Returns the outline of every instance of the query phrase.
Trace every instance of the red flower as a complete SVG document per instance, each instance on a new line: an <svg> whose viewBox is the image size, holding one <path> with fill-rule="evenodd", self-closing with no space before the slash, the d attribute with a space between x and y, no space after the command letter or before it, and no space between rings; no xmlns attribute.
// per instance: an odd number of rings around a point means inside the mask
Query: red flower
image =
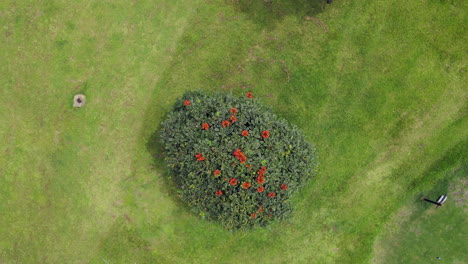
<svg viewBox="0 0 468 264"><path fill-rule="evenodd" d="M264 186L259 186L261 187L257 188L257 190L260 194L261 193L264 191Z"/></svg>
<svg viewBox="0 0 468 264"><path fill-rule="evenodd" d="M185 100L183 104L186 106L192 105L191 104L191 102L189 100Z"/></svg>
<svg viewBox="0 0 468 264"><path fill-rule="evenodd" d="M222 173L221 172L220 170L216 170L213 172L214 176L218 176Z"/></svg>
<svg viewBox="0 0 468 264"><path fill-rule="evenodd" d="M233 114L230 118L231 122L236 122L237 120L237 119Z"/></svg>
<svg viewBox="0 0 468 264"><path fill-rule="evenodd" d="M238 161L239 160L241 164L245 163L247 159L247 158L243 153L240 157L239 155Z"/></svg>
<svg viewBox="0 0 468 264"><path fill-rule="evenodd" d="M244 153L241 152L241 149L236 149L233 153L233 154L236 158L237 159L241 162L239 163L245 163L247 159L247 158Z"/></svg>
<svg viewBox="0 0 468 264"><path fill-rule="evenodd" d="M276 196L276 193L275 192L271 192L267 195L272 198Z"/></svg>
<svg viewBox="0 0 468 264"><path fill-rule="evenodd" d="M283 184L280 186L281 190L287 190L288 188L289 187L285 184Z"/></svg>
<svg viewBox="0 0 468 264"><path fill-rule="evenodd" d="M203 123L201 127L203 128L201 129L208 130L210 126L209 125L208 123Z"/></svg>
<svg viewBox="0 0 468 264"><path fill-rule="evenodd" d="M229 112L234 114L238 112L237 108L232 108Z"/></svg>
<svg viewBox="0 0 468 264"><path fill-rule="evenodd" d="M259 213L262 213L264 208L265 207L261 206L260 207L258 210Z"/></svg>
<svg viewBox="0 0 468 264"><path fill-rule="evenodd" d="M225 120L223 121L222 122L222 126L225 127L230 126L230 122L226 120Z"/></svg>
<svg viewBox="0 0 468 264"><path fill-rule="evenodd" d="M231 184L229 185L235 186L233 185L237 185L237 179L235 178L231 178L229 182Z"/></svg>
<svg viewBox="0 0 468 264"><path fill-rule="evenodd" d="M245 189L246 189L250 188L251 184L248 182L246 182L242 184L242 188Z"/></svg>
<svg viewBox="0 0 468 264"><path fill-rule="evenodd" d="M243 130L241 133L242 136L246 137L250 134L249 133L247 130Z"/></svg>
<svg viewBox="0 0 468 264"><path fill-rule="evenodd" d="M250 219L255 219L256 218L256 214L254 213L253 212L250 216Z"/></svg>
<svg viewBox="0 0 468 264"><path fill-rule="evenodd" d="M257 183L261 184L265 183L265 179L266 180L264 176L262 175L258 175L256 179Z"/></svg>
<svg viewBox="0 0 468 264"><path fill-rule="evenodd" d="M220 190L217 190L215 193L216 196L220 196L224 193Z"/></svg>
<svg viewBox="0 0 468 264"><path fill-rule="evenodd" d="M198 161L202 161L205 160L205 156L204 158L203 155L201 153L197 153L195 156L195 157Z"/></svg>
<svg viewBox="0 0 468 264"><path fill-rule="evenodd" d="M259 176L264 176L265 173L267 169L266 167L262 166L257 172L257 174L261 175Z"/></svg>
<svg viewBox="0 0 468 264"><path fill-rule="evenodd" d="M265 130L261 132L261 136L266 139L266 137L267 139L270 135L269 131Z"/></svg>
<svg viewBox="0 0 468 264"><path fill-rule="evenodd" d="M247 92L246 97L251 98L253 97L252 92Z"/></svg>

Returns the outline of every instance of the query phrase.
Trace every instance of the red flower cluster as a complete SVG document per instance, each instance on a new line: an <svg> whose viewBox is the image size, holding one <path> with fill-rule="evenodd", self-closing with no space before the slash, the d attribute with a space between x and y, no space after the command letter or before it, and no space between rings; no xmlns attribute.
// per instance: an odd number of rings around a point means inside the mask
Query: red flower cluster
<svg viewBox="0 0 468 264"><path fill-rule="evenodd" d="M254 213L253 212L250 216L251 219L255 219L256 218L256 214Z"/></svg>
<svg viewBox="0 0 468 264"><path fill-rule="evenodd" d="M269 197L274 198L276 195L276 193L274 192L270 192L268 195Z"/></svg>
<svg viewBox="0 0 468 264"><path fill-rule="evenodd" d="M285 184L281 184L280 188L282 189L280 190L287 190L288 188L289 187Z"/></svg>
<svg viewBox="0 0 468 264"><path fill-rule="evenodd" d="M270 132L266 130L262 131L261 134L262 138L266 139L267 138L270 136Z"/></svg>
<svg viewBox="0 0 468 264"><path fill-rule="evenodd" d="M221 196L223 193L223 191L221 190L217 190L215 193L216 196Z"/></svg>
<svg viewBox="0 0 468 264"><path fill-rule="evenodd" d="M237 179L235 178L231 178L229 182L231 184L229 185L235 186L233 185L237 185Z"/></svg>
<svg viewBox="0 0 468 264"><path fill-rule="evenodd" d="M254 97L253 96L252 92L247 92L246 97L250 98Z"/></svg>
<svg viewBox="0 0 468 264"><path fill-rule="evenodd" d="M238 121L238 120L235 115L238 111L237 108L232 108L229 112L232 114L230 118L230 121L233 123L237 121Z"/></svg>
<svg viewBox="0 0 468 264"><path fill-rule="evenodd" d="M267 167L263 166L257 171L258 176L256 178L256 182L260 184L261 184L265 183L266 179L265 177L265 173L267 169ZM259 186L261 187L257 188L257 191L261 193L262 192L265 190L264 186Z"/></svg>
<svg viewBox="0 0 468 264"><path fill-rule="evenodd" d="M258 210L259 213L262 213L264 208L265 207L261 206L260 207Z"/></svg>
<svg viewBox="0 0 468 264"><path fill-rule="evenodd" d="M261 184L265 183L266 179L263 175L258 175L256 179L257 183Z"/></svg>
<svg viewBox="0 0 468 264"><path fill-rule="evenodd" d="M251 185L249 182L246 182L241 185L243 189L249 189Z"/></svg>
<svg viewBox="0 0 468 264"><path fill-rule="evenodd" d="M222 122L222 127L225 127L230 126L230 122L226 120L225 120L223 121Z"/></svg>
<svg viewBox="0 0 468 264"><path fill-rule="evenodd" d="M191 104L191 102L189 100L185 100L183 104L186 106L192 105Z"/></svg>
<svg viewBox="0 0 468 264"><path fill-rule="evenodd" d="M197 153L195 156L195 157L198 161L202 161L206 159L205 158L202 154L203 153Z"/></svg>
<svg viewBox="0 0 468 264"><path fill-rule="evenodd" d="M220 170L216 170L213 172L214 176L218 176L222 173L221 172Z"/></svg>
<svg viewBox="0 0 468 264"><path fill-rule="evenodd" d="M243 152L241 152L241 149L236 149L233 153L233 154L236 158L237 159L242 163L242 164L246 162L247 158Z"/></svg>
<svg viewBox="0 0 468 264"><path fill-rule="evenodd" d="M257 171L257 175L258 173L259 175L264 176L265 173L267 169L267 167L263 166Z"/></svg>
<svg viewBox="0 0 468 264"><path fill-rule="evenodd" d="M210 126L209 125L208 123L203 123L201 127L203 128L201 129L208 130Z"/></svg>
<svg viewBox="0 0 468 264"><path fill-rule="evenodd" d="M259 186L261 187L257 188L257 191L260 193L264 192L264 188L265 190L264 186Z"/></svg>
<svg viewBox="0 0 468 264"><path fill-rule="evenodd" d="M243 130L241 133L242 136L246 137L250 134L249 133L247 130Z"/></svg>

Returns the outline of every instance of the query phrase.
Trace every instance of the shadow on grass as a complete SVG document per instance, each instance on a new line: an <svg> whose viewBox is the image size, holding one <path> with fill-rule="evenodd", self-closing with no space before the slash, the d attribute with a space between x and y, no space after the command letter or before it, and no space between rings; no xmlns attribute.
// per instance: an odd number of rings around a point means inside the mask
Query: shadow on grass
<svg viewBox="0 0 468 264"><path fill-rule="evenodd" d="M229 0L228 2L238 11L245 13L253 21L263 27L269 28L273 27L284 18L288 16L295 16L302 20L307 16L312 17L324 11L326 6L326 0L288 0L284 1L278 0Z"/></svg>
<svg viewBox="0 0 468 264"><path fill-rule="evenodd" d="M151 244L146 240L133 228L128 226L123 218L117 219L109 230L107 235L101 242L99 246L99 255L93 259L92 263L159 263L156 261L161 261L160 257L156 258L152 253L151 248Z"/></svg>
<svg viewBox="0 0 468 264"><path fill-rule="evenodd" d="M423 174L424 176L411 182L411 188L418 190L414 196L413 200L420 201L416 203L416 208L417 212L411 216L410 221L415 221L420 215L424 211L435 207L436 206L423 200L425 198L436 201L439 196L447 193L449 197L449 202L452 202L453 195L450 191L450 185L457 179L468 178L468 161L464 153L468 146L468 140L463 140L456 144L451 148L447 150L445 154L439 159L434 162Z"/></svg>
<svg viewBox="0 0 468 264"><path fill-rule="evenodd" d="M166 167L164 159L164 153L165 153L163 145L159 137L159 134L162 128L162 124L159 124L156 130L150 135L146 144L146 148L152 157L154 170L160 172L163 184L167 188L162 188L160 189L178 205L181 208L186 211L190 211L190 207L180 199L177 197L178 191L178 187L173 179L171 171ZM166 116L165 114L162 120L165 120Z"/></svg>

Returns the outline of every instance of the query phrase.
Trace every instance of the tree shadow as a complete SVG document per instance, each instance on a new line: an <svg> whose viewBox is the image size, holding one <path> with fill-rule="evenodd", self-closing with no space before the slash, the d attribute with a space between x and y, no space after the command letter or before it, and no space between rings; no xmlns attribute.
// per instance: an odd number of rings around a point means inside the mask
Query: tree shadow
<svg viewBox="0 0 468 264"><path fill-rule="evenodd" d="M173 178L172 173L165 164L164 157L165 150L163 144L160 139L159 135L162 128L162 124L159 124L157 128L149 137L146 143L146 147L147 151L151 154L153 165L154 170L161 173L161 177L163 184L166 188L160 189L181 208L186 211L191 211L190 207L177 196L178 188ZM165 120L166 116L161 120Z"/></svg>
<svg viewBox="0 0 468 264"><path fill-rule="evenodd" d="M324 11L326 7L326 0L229 0L229 3L233 6L235 10L246 14L252 21L261 26L267 28L272 28L279 22L288 16L295 16L300 19L304 19L307 17L312 17Z"/></svg>
<svg viewBox="0 0 468 264"><path fill-rule="evenodd" d="M170 177L169 172L164 163L164 148L159 138L159 134L162 128L162 124L159 124L155 131L150 135L147 142L146 143L146 147L149 153L151 154L153 162L154 167L159 171L161 171L163 175L163 178L167 178Z"/></svg>
<svg viewBox="0 0 468 264"><path fill-rule="evenodd" d="M160 256L156 257L152 252L151 245L136 229L129 226L127 221L122 217L118 217L109 229L101 241L97 249L98 253L91 262L94 263L129 263L131 258L131 263L156 263L160 260Z"/></svg>
<svg viewBox="0 0 468 264"><path fill-rule="evenodd" d="M151 154L154 170L161 172L161 177L164 181L164 185L168 187L167 192L172 195L177 189L175 183L171 179L171 173L165 165L164 156L165 151L162 142L160 141L159 134L162 128L162 124L159 124L156 130L150 135L146 144L147 151Z"/></svg>

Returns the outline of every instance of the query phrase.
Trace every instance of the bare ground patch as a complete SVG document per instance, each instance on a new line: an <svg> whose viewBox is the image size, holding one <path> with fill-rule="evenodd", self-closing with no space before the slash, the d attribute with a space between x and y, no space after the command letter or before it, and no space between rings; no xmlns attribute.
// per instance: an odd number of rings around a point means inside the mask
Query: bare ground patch
<svg viewBox="0 0 468 264"><path fill-rule="evenodd" d="M464 178L460 178L456 180L449 186L449 193L448 195L449 199L453 200L453 202L455 206L463 208L464 213L467 214L468 212L468 207L466 204L466 202L468 198L468 179Z"/></svg>

